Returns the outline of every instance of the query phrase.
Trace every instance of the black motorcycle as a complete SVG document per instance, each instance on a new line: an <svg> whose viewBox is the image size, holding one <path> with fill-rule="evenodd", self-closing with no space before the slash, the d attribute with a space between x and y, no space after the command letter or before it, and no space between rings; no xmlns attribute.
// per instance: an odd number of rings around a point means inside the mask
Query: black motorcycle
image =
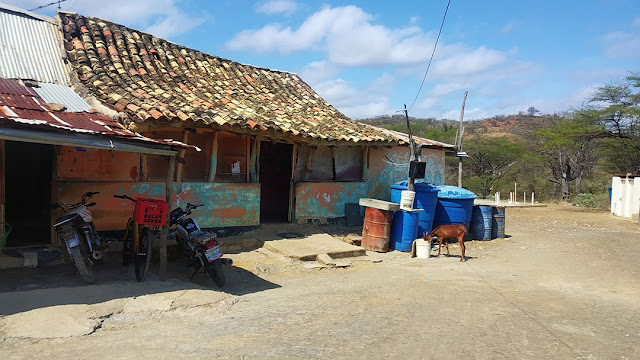
<svg viewBox="0 0 640 360"><path fill-rule="evenodd" d="M58 236L58 241L65 245L70 256L84 282L89 283L96 282L92 269L94 263L102 258L106 252L109 243L103 243L99 238L92 220L92 215L89 208L96 205L96 202L86 203L94 195L99 194L99 192L88 192L83 194L80 202L72 205L68 205L63 202L59 202L53 205L52 209L63 209L66 214L58 218L53 226Z"/></svg>
<svg viewBox="0 0 640 360"><path fill-rule="evenodd" d="M170 212L170 226L176 225L176 239L177 245L186 257L190 266L195 268L193 276L197 273L200 268L204 268L218 287L224 286L226 280L221 265L224 264L230 266L232 265L232 259L223 259L215 233L202 231L195 220L189 217L192 211L198 207L205 205L201 202L187 203L184 211L180 206Z"/></svg>

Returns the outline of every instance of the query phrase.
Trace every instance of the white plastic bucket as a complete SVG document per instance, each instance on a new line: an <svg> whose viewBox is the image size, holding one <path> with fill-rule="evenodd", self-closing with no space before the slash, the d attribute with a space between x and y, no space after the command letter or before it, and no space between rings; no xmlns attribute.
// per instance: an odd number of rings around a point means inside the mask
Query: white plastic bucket
<svg viewBox="0 0 640 360"><path fill-rule="evenodd" d="M401 192L400 207L401 209L406 210L412 210L415 196L415 191L404 190Z"/></svg>
<svg viewBox="0 0 640 360"><path fill-rule="evenodd" d="M416 248L416 257L419 258L430 258L431 243L430 241L426 241L422 239L417 239L415 240Z"/></svg>

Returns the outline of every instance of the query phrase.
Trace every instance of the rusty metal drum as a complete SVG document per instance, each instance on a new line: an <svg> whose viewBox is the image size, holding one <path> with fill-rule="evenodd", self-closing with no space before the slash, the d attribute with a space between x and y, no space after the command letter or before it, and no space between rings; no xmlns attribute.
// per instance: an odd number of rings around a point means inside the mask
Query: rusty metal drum
<svg viewBox="0 0 640 360"><path fill-rule="evenodd" d="M365 211L364 223L363 228L361 246L367 250L382 252L387 252L389 247L389 243L393 211L377 209L368 206Z"/></svg>

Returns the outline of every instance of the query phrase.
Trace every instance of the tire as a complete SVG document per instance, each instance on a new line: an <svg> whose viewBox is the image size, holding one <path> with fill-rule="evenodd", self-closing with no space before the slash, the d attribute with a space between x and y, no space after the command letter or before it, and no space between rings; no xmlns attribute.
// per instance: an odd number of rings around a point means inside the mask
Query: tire
<svg viewBox="0 0 640 360"><path fill-rule="evenodd" d="M144 227L141 232L139 240L139 244L138 253L134 255L135 261L135 273L137 281L142 282L144 281L147 275L149 268L151 260L152 252L152 247L153 237L149 228Z"/></svg>
<svg viewBox="0 0 640 360"><path fill-rule="evenodd" d="M221 267L221 259L217 259L212 262L205 261L205 267L208 273L216 285L219 289L225 285L226 279Z"/></svg>
<svg viewBox="0 0 640 360"><path fill-rule="evenodd" d="M83 281L88 284L91 284L95 282L95 278L93 274L91 266L88 262L85 257L81 248L81 245L69 248L71 253L73 261Z"/></svg>
<svg viewBox="0 0 640 360"><path fill-rule="evenodd" d="M133 255L134 234L133 227L133 219L129 219L127 226L125 231L126 237L123 241L122 256L122 264L126 266L131 263L131 259Z"/></svg>

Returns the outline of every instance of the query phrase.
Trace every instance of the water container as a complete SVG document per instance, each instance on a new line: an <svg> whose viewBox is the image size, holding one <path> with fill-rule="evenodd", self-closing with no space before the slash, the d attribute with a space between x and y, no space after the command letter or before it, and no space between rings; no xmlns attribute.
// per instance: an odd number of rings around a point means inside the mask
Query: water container
<svg viewBox="0 0 640 360"><path fill-rule="evenodd" d="M413 241L418 237L418 228L419 212L409 211L401 211L394 211L392 222L390 242L389 247L398 251L409 252L411 251Z"/></svg>
<svg viewBox="0 0 640 360"><path fill-rule="evenodd" d="M479 240L491 240L492 227L493 211L491 206L479 205L473 207L471 223L470 226L469 231L472 239Z"/></svg>
<svg viewBox="0 0 640 360"><path fill-rule="evenodd" d="M412 210L415 198L415 191L403 190L401 192L400 207L401 209L406 210Z"/></svg>
<svg viewBox="0 0 640 360"><path fill-rule="evenodd" d="M391 222L393 211L383 210L370 207L366 207L364 221L362 236L361 246L367 250L382 252L388 251L390 238Z"/></svg>
<svg viewBox="0 0 640 360"><path fill-rule="evenodd" d="M438 198L436 206L433 226L434 228L440 225L463 224L470 225L474 200L478 197L469 190L453 186L438 186Z"/></svg>
<svg viewBox="0 0 640 360"><path fill-rule="evenodd" d="M422 239L417 239L416 241L415 239L416 247L416 257L419 258L429 258L430 256L431 245L431 241L426 241Z"/></svg>
<svg viewBox="0 0 640 360"><path fill-rule="evenodd" d="M424 211L419 212L418 229L418 237L421 237L432 230L438 190L435 186L424 182L416 182L414 187L415 195L413 207L415 209L423 209ZM391 187L391 202L400 204L402 190L407 190L407 181L395 183Z"/></svg>
<svg viewBox="0 0 640 360"><path fill-rule="evenodd" d="M491 236L492 239L501 238L505 237L505 206L497 206L492 208L493 210L493 216Z"/></svg>

